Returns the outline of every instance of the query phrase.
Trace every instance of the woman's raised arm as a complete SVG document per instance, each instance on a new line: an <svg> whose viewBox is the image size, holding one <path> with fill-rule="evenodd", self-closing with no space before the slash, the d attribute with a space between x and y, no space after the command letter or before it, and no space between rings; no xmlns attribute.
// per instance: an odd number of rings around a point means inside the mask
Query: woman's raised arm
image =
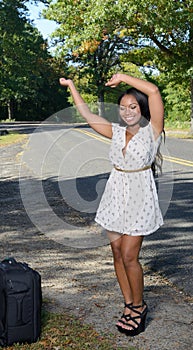
<svg viewBox="0 0 193 350"><path fill-rule="evenodd" d="M83 99L77 90L72 80L70 79L60 78L59 82L61 86L68 87L73 98L73 100L79 112L82 116L93 129L104 136L110 138L112 137L112 124L104 118L92 113Z"/></svg>

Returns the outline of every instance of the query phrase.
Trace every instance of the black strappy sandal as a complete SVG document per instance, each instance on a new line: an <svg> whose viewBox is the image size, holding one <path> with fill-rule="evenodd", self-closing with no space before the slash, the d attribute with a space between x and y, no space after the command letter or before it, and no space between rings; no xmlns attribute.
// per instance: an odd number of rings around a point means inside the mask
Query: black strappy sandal
<svg viewBox="0 0 193 350"><path fill-rule="evenodd" d="M128 322L130 318L130 314L126 314L125 316L124 312L121 317L118 321L119 322L124 325L127 325L127 321ZM123 333L126 330L123 327L117 324L116 323L116 327L117 327L119 331ZM133 303L126 304L125 302L124 306L130 310L132 309L132 307Z"/></svg>
<svg viewBox="0 0 193 350"><path fill-rule="evenodd" d="M130 306L130 309L138 315L136 316L130 316L127 323L124 324L128 326L133 328L131 330L123 328L122 327L122 332L129 336L135 336L145 331L145 323L148 310L147 304L143 301L142 305L132 306ZM135 310L145 306L144 310L142 312ZM132 321L135 325L129 323L129 321Z"/></svg>

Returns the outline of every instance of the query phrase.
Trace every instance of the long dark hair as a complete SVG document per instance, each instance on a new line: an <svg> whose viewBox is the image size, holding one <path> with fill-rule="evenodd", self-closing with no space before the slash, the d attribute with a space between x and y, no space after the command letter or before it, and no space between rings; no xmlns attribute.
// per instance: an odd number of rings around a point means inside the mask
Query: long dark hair
<svg viewBox="0 0 193 350"><path fill-rule="evenodd" d="M126 95L130 95L134 96L136 100L139 105L142 117L143 117L139 123L141 127L147 126L151 118L148 101L148 96L140 91L140 90L134 88L130 88L124 92L118 99L118 105L120 105L122 98ZM158 172L162 173L162 167L163 159L162 155L160 151L160 147L159 145L155 159L151 166L154 176L155 178L158 174ZM120 125L122 126L126 126L126 123L120 117ZM165 139L165 133L163 130L164 136Z"/></svg>

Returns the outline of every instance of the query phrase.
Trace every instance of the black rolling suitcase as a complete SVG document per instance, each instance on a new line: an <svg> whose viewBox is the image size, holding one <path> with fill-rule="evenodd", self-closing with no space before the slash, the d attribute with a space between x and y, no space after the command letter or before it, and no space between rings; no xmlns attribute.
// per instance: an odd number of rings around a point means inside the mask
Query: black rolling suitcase
<svg viewBox="0 0 193 350"><path fill-rule="evenodd" d="M40 335L41 325L41 306L42 302L41 283L41 277L39 273L31 268L25 263L18 262L13 258L4 259L0 264L0 346L4 347L18 342L21 343L27 342L28 343L32 343L37 341Z"/></svg>

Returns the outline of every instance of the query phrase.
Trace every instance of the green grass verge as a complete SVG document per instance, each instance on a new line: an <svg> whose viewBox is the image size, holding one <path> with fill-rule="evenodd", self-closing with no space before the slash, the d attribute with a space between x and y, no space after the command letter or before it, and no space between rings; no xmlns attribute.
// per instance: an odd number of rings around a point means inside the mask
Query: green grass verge
<svg viewBox="0 0 193 350"><path fill-rule="evenodd" d="M165 122L165 127L166 129L177 130L190 131L190 122L188 121L174 121L166 119Z"/></svg>
<svg viewBox="0 0 193 350"><path fill-rule="evenodd" d="M45 311L44 310L42 320L42 331L40 340L35 343L29 344L15 344L6 348L8 350L61 350L65 349L88 350L92 349L95 350L99 349L100 350L122 350L122 347L116 347L114 340L114 336L109 335L109 339L106 338L97 333L91 326L82 324L81 322L77 320L73 317L65 313L60 314L56 314ZM128 347L128 350L136 350L132 347Z"/></svg>
<svg viewBox="0 0 193 350"><path fill-rule="evenodd" d="M22 142L26 137L26 135L25 134L21 134L17 132L12 131L10 132L8 133L10 134L0 136L0 147L8 146L15 143Z"/></svg>
<svg viewBox="0 0 193 350"><path fill-rule="evenodd" d="M164 128L167 136L175 138L189 139L193 139L193 133L191 132L190 123L191 122L183 122L167 120L166 119Z"/></svg>

